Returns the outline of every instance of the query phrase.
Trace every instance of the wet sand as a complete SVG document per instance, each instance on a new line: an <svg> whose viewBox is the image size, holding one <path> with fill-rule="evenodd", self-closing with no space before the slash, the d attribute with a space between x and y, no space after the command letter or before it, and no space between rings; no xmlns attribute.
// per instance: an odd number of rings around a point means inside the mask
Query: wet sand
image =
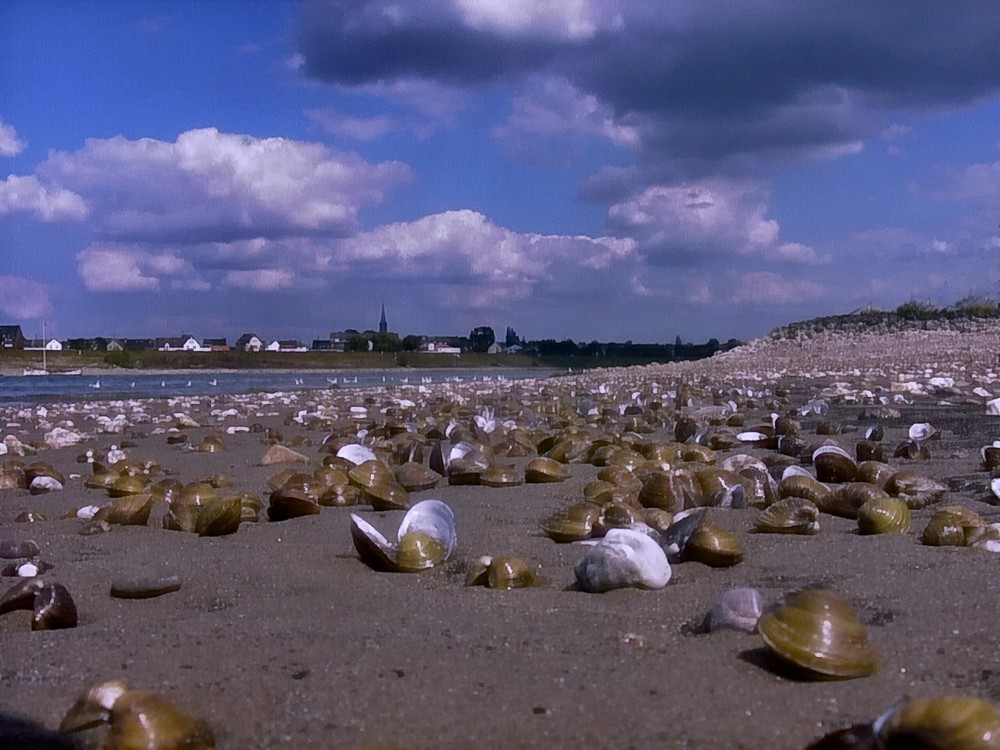
<svg viewBox="0 0 1000 750"><path fill-rule="evenodd" d="M751 534L758 510L710 510L712 522L737 534L747 550L742 564L721 570L688 561L674 566L671 583L659 591L625 589L597 595L571 590L580 545L557 544L540 533L540 519L578 499L599 468L575 463L566 483L497 488L446 485L413 494L413 500L436 497L451 505L457 520L459 547L446 565L418 574L377 573L361 563L350 540L350 512L358 512L390 536L403 513L326 507L318 516L242 525L235 535L211 538L160 529L161 506L146 527L115 527L108 533L80 537L81 519L60 519L67 510L107 499L72 477L62 492L31 496L25 489L0 492L0 538L32 538L76 602L81 620L75 629L32 633L29 611L0 615L0 743L13 748L18 721L53 731L82 690L98 681L120 677L138 689L155 690L212 725L219 747L608 747L802 747L830 730L869 720L904 698L957 692L1000 701L1000 556L972 549L925 547L918 538L935 507L913 511L913 530L907 535L861 537L854 521L823 515L818 536ZM729 631L698 635L696 627L721 593L734 586L756 586L770 605L817 584L838 591L857 609L881 658L872 677L836 682L802 682L770 660L759 636ZM968 395L975 382L970 373L953 391L905 396L913 403L892 403L900 416L883 420L888 456L913 422L930 422L940 431L927 462L888 457L893 468L916 468L955 487L942 502L975 508L989 522L1000 521L979 456L980 447L1000 437L1000 418L986 415L982 397ZM80 412L73 421L93 438L74 447L40 450L37 455L65 473L87 474L77 455L131 440L130 457L158 459L165 472L186 482L215 472L230 475L234 491L253 492L267 502L266 479L280 468L257 465L267 448L258 433L223 434L226 452L209 454L169 445L157 428L171 423L135 420L128 434L97 434ZM218 418L226 398L141 404L148 416L183 411L206 426L186 430L191 446L231 425L270 425L318 465L328 425L292 422L299 411L316 412L315 395L285 403L237 407L238 415ZM587 375L572 382L575 389L627 404L633 388L701 377L746 387L747 360L718 358L707 364ZM468 565L482 554L518 554L536 566L544 581L538 588L505 592L463 586ZM108 594L113 579L143 571L179 574L180 591L148 600L117 600ZM809 381L784 372L790 410L838 382L864 388L873 375L823 372ZM829 414L800 416L803 435L813 440L820 419L861 427L870 424L854 396L829 397ZM6 414L17 426L2 430L27 442L42 436L37 419ZM561 386L539 380L535 407L540 416ZM764 394L743 408L750 426L770 412ZM472 408L495 398L483 385L463 393ZM53 519L28 525L13 520L24 509ZM673 422L668 420L645 440L672 440ZM418 399L415 389L355 397ZM860 431L833 436L852 453ZM773 357L756 363L762 391ZM762 449L741 447L720 453L766 454ZM888 396L895 372L876 384ZM120 404L89 409L113 416ZM82 738L99 742L100 729Z"/></svg>

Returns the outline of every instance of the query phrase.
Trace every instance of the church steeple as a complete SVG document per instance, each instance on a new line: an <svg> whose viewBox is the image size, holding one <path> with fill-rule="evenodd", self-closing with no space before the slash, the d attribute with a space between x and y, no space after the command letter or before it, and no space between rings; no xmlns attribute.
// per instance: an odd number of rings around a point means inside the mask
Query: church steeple
<svg viewBox="0 0 1000 750"><path fill-rule="evenodd" d="M379 333L384 334L388 332L387 322L385 310L384 301L381 306L381 315L379 325Z"/></svg>

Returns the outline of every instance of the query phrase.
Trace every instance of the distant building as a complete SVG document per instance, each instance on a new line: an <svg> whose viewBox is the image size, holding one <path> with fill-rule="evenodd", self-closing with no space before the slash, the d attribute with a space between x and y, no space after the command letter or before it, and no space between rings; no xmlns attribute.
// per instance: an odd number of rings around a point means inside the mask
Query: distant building
<svg viewBox="0 0 1000 750"><path fill-rule="evenodd" d="M156 349L160 351L210 351L209 347L203 347L196 338L188 334L182 334L182 336L173 338L169 337L155 339Z"/></svg>
<svg viewBox="0 0 1000 750"><path fill-rule="evenodd" d="M241 351L247 351L260 352L264 347L264 343L259 337L252 333L245 333L238 338L235 343L234 348Z"/></svg>
<svg viewBox="0 0 1000 750"><path fill-rule="evenodd" d="M314 339L311 348L314 351L333 351L333 342L329 339Z"/></svg>
<svg viewBox="0 0 1000 750"><path fill-rule="evenodd" d="M39 351L43 350L50 351L62 351L64 345L58 340L53 338L48 340L42 339L34 339L25 342L24 350Z"/></svg>
<svg viewBox="0 0 1000 750"><path fill-rule="evenodd" d="M24 349L26 340L19 325L7 325L5 326L0 326L0 348L11 349Z"/></svg>
<svg viewBox="0 0 1000 750"><path fill-rule="evenodd" d="M349 337L351 333L347 331L335 331L330 333L329 339L331 344L331 351L339 353L345 353Z"/></svg>
<svg viewBox="0 0 1000 750"><path fill-rule="evenodd" d="M225 352L230 351L230 347L227 342L227 338L205 338L202 342L202 346L214 352Z"/></svg>
<svg viewBox="0 0 1000 750"><path fill-rule="evenodd" d="M275 340L267 345L266 350L273 352L308 352L309 350L304 343L296 340Z"/></svg>
<svg viewBox="0 0 1000 750"><path fill-rule="evenodd" d="M155 350L156 348L154 339L146 338L127 338L122 341L123 348L127 351L148 351Z"/></svg>
<svg viewBox="0 0 1000 750"><path fill-rule="evenodd" d="M379 333L384 334L388 332L388 328L385 310L384 301L381 306L381 313L379 327Z"/></svg>
<svg viewBox="0 0 1000 750"><path fill-rule="evenodd" d="M107 351L124 351L124 344L120 341L116 339L110 339L107 344Z"/></svg>
<svg viewBox="0 0 1000 750"><path fill-rule="evenodd" d="M495 342L489 346L487 350L487 354L499 354L504 353L505 349L504 346L496 342Z"/></svg>
<svg viewBox="0 0 1000 750"><path fill-rule="evenodd" d="M424 351L428 353L441 354L462 354L462 348L448 339L430 339L420 345L420 351Z"/></svg>

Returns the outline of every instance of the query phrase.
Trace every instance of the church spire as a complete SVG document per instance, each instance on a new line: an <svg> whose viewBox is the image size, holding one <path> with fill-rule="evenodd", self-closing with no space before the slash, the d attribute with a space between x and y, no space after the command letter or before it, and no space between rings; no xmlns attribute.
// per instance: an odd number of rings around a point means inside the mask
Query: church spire
<svg viewBox="0 0 1000 750"><path fill-rule="evenodd" d="M381 306L381 315L379 325L379 333L387 333L388 329L386 316L384 302L383 302Z"/></svg>

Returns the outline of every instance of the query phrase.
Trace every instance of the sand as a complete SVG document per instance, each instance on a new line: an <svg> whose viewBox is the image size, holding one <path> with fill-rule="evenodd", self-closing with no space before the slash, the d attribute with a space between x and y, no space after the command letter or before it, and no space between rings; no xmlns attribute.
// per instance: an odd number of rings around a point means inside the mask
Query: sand
<svg viewBox="0 0 1000 750"><path fill-rule="evenodd" d="M854 521L823 515L819 535L806 537L751 534L758 510L711 510L711 519L744 542L744 562L716 570L692 561L674 565L671 583L659 591L624 589L596 595L572 590L580 545L554 543L538 530L541 518L578 499L598 468L574 463L566 483L502 488L446 485L414 494L414 500L437 497L455 510L459 543L453 558L439 568L417 574L378 573L362 564L350 540L350 512L357 512L391 536L403 513L326 507L318 516L242 525L235 535L211 538L161 529L159 507L147 527L115 527L108 533L81 537L82 520L58 518L68 510L107 499L74 476L62 492L31 496L25 489L0 492L0 538L33 538L53 568L46 576L67 586L80 610L78 628L32 633L29 611L0 615L0 747L69 747L69 739L51 734L80 693L95 682L120 677L136 689L153 690L211 725L219 747L461 748L466 747L803 747L827 732L872 718L907 697L957 692L1000 701L1000 556L972 549L924 547L918 537L935 508L914 511L913 531L905 535L861 537ZM803 681L777 667L758 635L727 631L700 635L696 627L721 593L734 586L758 587L770 607L811 585L832 588L853 604L881 658L872 677L835 682ZM912 423L928 421L940 431L927 462L888 458L894 468L914 467L939 480L966 477L942 502L973 507L990 522L1000 521L979 456L980 447L1000 437L1000 419L986 415L982 398L965 397L956 388L893 404L900 417L884 420L889 455ZM77 455L131 439L130 456L157 458L165 471L186 482L215 472L231 476L235 491L253 492L266 501L266 479L280 468L257 465L267 448L258 433L223 435L227 451L210 455L167 444L153 422L134 424L129 436L96 434L87 443L37 454L67 474L87 474ZM186 430L191 446L228 425L258 423L276 428L317 464L326 429L288 421L308 399L266 408L275 416L231 416L219 423L209 415L221 402L143 404L149 415L182 410L207 426ZM536 588L506 592L463 586L468 565L482 554L517 554L536 566L544 582ZM145 601L111 598L112 580L145 572L181 576L181 590ZM799 417L809 440L821 418L864 427L863 404L831 398L830 414ZM589 375L593 394L599 383L667 381L672 373L690 377L691 367ZM786 406L796 408L825 387L854 377L844 373L795 382ZM17 419L3 434L40 438L36 422ZM749 425L767 413L762 397L746 408ZM12 520L27 509L52 519L28 525ZM852 453L860 431L834 436ZM644 439L671 440L672 421ZM77 738L81 744L101 742L103 728ZM722 452L765 455L760 448ZM559 390L550 380L534 389Z"/></svg>

